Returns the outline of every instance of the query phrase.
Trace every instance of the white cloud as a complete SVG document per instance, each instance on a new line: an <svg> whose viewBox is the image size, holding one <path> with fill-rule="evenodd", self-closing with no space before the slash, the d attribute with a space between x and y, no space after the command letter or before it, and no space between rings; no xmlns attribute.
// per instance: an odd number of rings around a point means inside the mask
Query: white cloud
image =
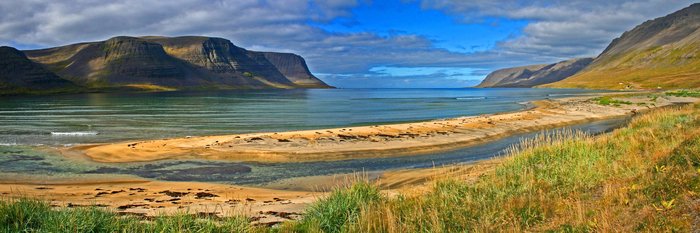
<svg viewBox="0 0 700 233"><path fill-rule="evenodd" d="M527 20L530 22L525 28L522 36L501 42L495 49L508 53L526 54L546 60L552 61L574 57L597 56L611 41L622 33L647 20L660 17L690 5L694 1L686 0L592 0L548 1L537 0L533 1L481 0L468 1L454 0L423 0L422 4L424 8L439 9L461 17L466 22L472 22L487 17L503 17L511 19Z"/></svg>
<svg viewBox="0 0 700 233"><path fill-rule="evenodd" d="M254 50L271 50L297 53L305 57L312 71L334 80L349 80L354 76L359 84L383 74L370 71L374 67L441 67L465 73L454 67L466 67L483 76L485 70L517 65L551 62L572 57L595 56L616 36L645 20L664 15L689 5L690 1L672 0L608 1L537 1L526 3L519 1L471 0L426 0L421 2L423 7L440 10L463 19L465 23L484 21L491 17L525 20L529 21L521 36L502 41L492 49L471 53L458 53L436 48L433 41L422 36L401 33L383 37L370 32L346 33L332 33L313 26L309 22L319 23L328 22L339 17L352 17L352 8L362 3L355 0L282 0L278 1L252 0L180 0L158 1L124 0L31 0L13 1L0 1L0 44L6 44L47 47L86 41L102 40L119 35L163 35L167 36L204 35L228 38L237 45ZM454 86L466 85L446 72L436 72L420 76L401 76L402 80L413 79L412 83L423 82L432 85L447 85L450 78Z"/></svg>

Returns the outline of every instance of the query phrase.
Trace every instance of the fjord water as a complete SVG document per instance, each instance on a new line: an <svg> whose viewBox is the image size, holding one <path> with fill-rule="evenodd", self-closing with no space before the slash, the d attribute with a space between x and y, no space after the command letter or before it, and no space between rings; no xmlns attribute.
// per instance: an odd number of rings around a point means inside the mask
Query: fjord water
<svg viewBox="0 0 700 233"><path fill-rule="evenodd" d="M0 97L0 145L58 145L109 142L127 140L258 132L300 130L415 121L513 111L525 108L524 102L541 99L590 94L592 91L573 89L489 89L459 88L455 89L309 89L287 90L248 90L144 93L94 93L70 95Z"/></svg>

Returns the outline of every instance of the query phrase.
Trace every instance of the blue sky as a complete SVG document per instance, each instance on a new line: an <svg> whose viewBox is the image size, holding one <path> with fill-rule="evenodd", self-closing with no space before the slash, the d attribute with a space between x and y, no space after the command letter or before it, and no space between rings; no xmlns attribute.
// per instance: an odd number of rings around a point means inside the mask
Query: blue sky
<svg viewBox="0 0 700 233"><path fill-rule="evenodd" d="M668 14L690 5L694 1L680 0L543 0L523 1L501 0L390 0L385 1L355 0L172 0L165 1L118 0L35 0L31 1L0 1L0 45L8 45L24 49L42 48L87 41L104 40L114 36L126 35L131 36L156 35L167 36L200 35L222 37L230 40L237 45L251 50L290 52L302 55L313 73L331 85L348 88L361 87L392 87L396 88L435 87L463 87L476 85L490 72L497 69L522 65L549 63L577 57L595 57L616 37L644 21Z"/></svg>
<svg viewBox="0 0 700 233"><path fill-rule="evenodd" d="M520 35L523 29L527 24L527 20L515 20L502 17L486 17L478 22L461 22L457 17L438 10L430 9L423 9L418 2L404 2L397 0L388 0L361 4L351 10L352 15L348 17L342 17L335 19L330 22L318 23L312 21L308 24L330 32L339 33L350 33L371 32L383 37L389 37L397 35L420 35L430 40L436 48L442 48L454 52L467 53L492 49L497 42Z"/></svg>

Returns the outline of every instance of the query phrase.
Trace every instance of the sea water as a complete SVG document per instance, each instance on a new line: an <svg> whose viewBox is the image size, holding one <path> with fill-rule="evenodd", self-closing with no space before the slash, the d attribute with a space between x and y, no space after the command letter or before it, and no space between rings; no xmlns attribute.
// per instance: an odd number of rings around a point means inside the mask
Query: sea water
<svg viewBox="0 0 700 233"><path fill-rule="evenodd" d="M591 95L593 91L568 89L465 89L339 89L317 90L281 90L141 93L134 94L100 93L73 95L4 97L0 103L0 176L32 175L45 176L88 176L96 174L125 174L161 180L182 181L203 181L254 185L295 177L393 169L426 167L477 161L502 154L505 149L525 138L533 137L540 132L513 135L496 141L451 151L411 156L322 162L286 163L273 164L227 161L183 160L171 160L141 163L106 164L65 157L55 152L52 148L78 144L126 140L269 131L280 131L405 122L513 111L525 108L524 102L552 98ZM566 127L594 134L605 132L624 124L625 118L592 122Z"/></svg>
<svg viewBox="0 0 700 233"><path fill-rule="evenodd" d="M505 89L497 88L491 89L459 88L455 89L310 89L288 90L248 90L144 93L96 93L69 95L0 97L0 145L67 145L175 137L315 129L406 122L513 111L525 108L524 103L528 101L591 94L593 91L574 89L531 89L517 88Z"/></svg>

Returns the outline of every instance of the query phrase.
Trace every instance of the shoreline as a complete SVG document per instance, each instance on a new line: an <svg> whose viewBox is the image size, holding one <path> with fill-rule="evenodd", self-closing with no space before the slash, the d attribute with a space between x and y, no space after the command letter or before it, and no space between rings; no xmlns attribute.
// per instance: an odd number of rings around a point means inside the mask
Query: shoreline
<svg viewBox="0 0 700 233"><path fill-rule="evenodd" d="M206 136L121 142L70 147L61 149L61 153L67 156L83 156L93 161L107 163L144 162L174 159L203 159L269 163L325 161L406 156L453 150L506 137L510 135L635 114L654 108L676 104L694 102L695 98L674 97L668 96L656 99L652 102L645 96L615 97L632 103L618 106L605 106L590 101L596 96L589 96L535 101L531 103L534 107L520 111L407 123L297 131Z"/></svg>
<svg viewBox="0 0 700 233"><path fill-rule="evenodd" d="M122 176L92 175L85 177L60 178L48 181L40 176L24 175L10 179L4 178L0 179L0 197L5 199L20 198L34 198L47 201L52 207L60 208L93 207L106 208L124 215L133 215L147 218L161 215L190 214L202 217L209 216L217 217L246 216L252 219L259 224L273 224L289 220L298 219L309 204L326 195L325 192L276 190L265 188L202 182L175 182L154 180L130 176Z"/></svg>

